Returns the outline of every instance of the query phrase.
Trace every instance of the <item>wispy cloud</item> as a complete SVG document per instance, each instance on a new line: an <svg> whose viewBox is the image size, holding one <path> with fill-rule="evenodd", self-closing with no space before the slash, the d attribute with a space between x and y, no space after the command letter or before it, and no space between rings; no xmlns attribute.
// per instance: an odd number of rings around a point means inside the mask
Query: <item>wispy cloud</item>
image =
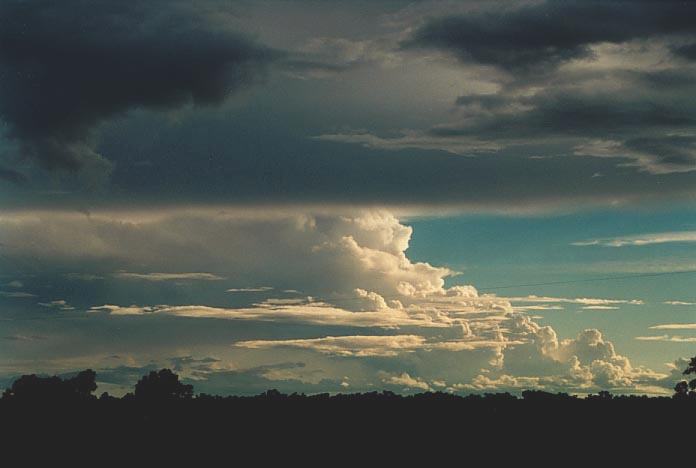
<svg viewBox="0 0 696 468"><path fill-rule="evenodd" d="M269 291L274 289L273 287L263 286L259 287L255 287L237 288L231 288L226 290L226 292L234 293L255 292L264 292Z"/></svg>
<svg viewBox="0 0 696 468"><path fill-rule="evenodd" d="M185 281L189 280L204 281L218 281L226 279L211 273L192 272L186 273L163 273L159 272L147 273L117 272L112 276L122 279L127 279L151 281L155 282L168 281Z"/></svg>
<svg viewBox="0 0 696 468"><path fill-rule="evenodd" d="M65 311L70 310L74 310L75 308L69 304L64 300L54 300L49 302L39 302L38 305L43 307L61 310Z"/></svg>
<svg viewBox="0 0 696 468"><path fill-rule="evenodd" d="M671 243L696 242L696 231L680 231L678 232L666 232L627 236L623 237L603 238L574 242L570 245L579 246L597 246L612 247L639 246L656 244Z"/></svg>
<svg viewBox="0 0 696 468"><path fill-rule="evenodd" d="M672 300L673 301L668 301L662 302L667 305L678 306L689 306L696 305L696 303L694 302L688 302L684 301Z"/></svg>
<svg viewBox="0 0 696 468"><path fill-rule="evenodd" d="M387 311L373 311L353 312L324 303L317 303L301 304L276 305L264 303L250 308L224 308L199 305L169 306L171 305L143 306L133 305L129 306L107 305L91 307L90 312L107 312L111 315L161 315L181 317L265 321L287 321L320 325L395 328L402 326L441 327L450 327L452 320L447 317L434 318L427 316L411 314L403 310L391 309Z"/></svg>
<svg viewBox="0 0 696 468"><path fill-rule="evenodd" d="M36 297L36 295L29 293L21 291L10 291L12 292L4 291L0 291L0 297L13 298L29 298Z"/></svg>
<svg viewBox="0 0 696 468"><path fill-rule="evenodd" d="M12 341L16 341L25 342L32 341L45 340L46 338L45 336L35 335L29 335L15 334L13 335L3 336L2 339Z"/></svg>
<svg viewBox="0 0 696 468"><path fill-rule="evenodd" d="M663 335L659 336L639 336L635 337L636 340L643 341L668 342L681 343L692 343L696 342L696 337L671 336L669 335Z"/></svg>
<svg viewBox="0 0 696 468"><path fill-rule="evenodd" d="M672 323L670 324L662 324L651 326L650 329L665 330L696 330L696 323Z"/></svg>
<svg viewBox="0 0 696 468"><path fill-rule="evenodd" d="M419 350L438 350L457 351L487 348L498 348L523 343L519 341L507 341L501 336L499 340L471 339L460 339L445 341L428 341L425 337L416 335L370 336L357 335L336 337L332 336L310 339L272 340L260 340L244 341L236 343L237 347L256 349L284 347L307 349L330 355L362 357L389 356L395 356L401 353Z"/></svg>
<svg viewBox="0 0 696 468"><path fill-rule="evenodd" d="M562 303L579 304L585 306L584 308L599 308L599 306L611 306L623 304L630 305L644 305L644 301L640 299L614 299L581 297L577 298L554 297L530 295L528 296L508 297L507 299L514 304L522 303L523 304L547 304ZM532 309L533 306L524 305L514 308L525 310L543 310L540 308Z"/></svg>

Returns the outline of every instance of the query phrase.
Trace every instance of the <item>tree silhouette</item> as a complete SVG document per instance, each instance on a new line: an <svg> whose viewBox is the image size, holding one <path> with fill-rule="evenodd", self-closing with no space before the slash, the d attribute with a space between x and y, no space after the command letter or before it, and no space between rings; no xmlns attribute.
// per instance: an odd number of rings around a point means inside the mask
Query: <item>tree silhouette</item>
<svg viewBox="0 0 696 468"><path fill-rule="evenodd" d="M169 369L163 369L159 371L152 371L147 375L142 377L137 383L135 387L135 397L139 399L154 401L160 401L186 399L192 398L193 394L193 386L180 383L178 375L174 373Z"/></svg>
<svg viewBox="0 0 696 468"><path fill-rule="evenodd" d="M12 386L3 393L3 399L12 399L38 401L60 401L84 399L92 398L92 392L97 389L96 380L96 374L93 370L89 369L79 373L74 377L64 380L57 376L47 377L43 377L33 374L29 375L25 375L13 382Z"/></svg>
<svg viewBox="0 0 696 468"><path fill-rule="evenodd" d="M674 389L675 391L674 398L685 398L687 397L696 398L696 379L693 379L688 382L685 380L681 381L676 384ZM692 357L687 367L683 372L683 376L684 375L696 374L696 357Z"/></svg>

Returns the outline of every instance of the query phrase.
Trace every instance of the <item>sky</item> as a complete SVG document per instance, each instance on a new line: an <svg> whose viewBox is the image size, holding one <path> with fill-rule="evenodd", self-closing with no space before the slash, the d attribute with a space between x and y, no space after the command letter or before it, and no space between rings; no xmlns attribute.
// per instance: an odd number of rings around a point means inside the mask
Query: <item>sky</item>
<svg viewBox="0 0 696 468"><path fill-rule="evenodd" d="M696 2L668 0L534 1L231 1L1 0L0 5L0 389L26 373L66 375L87 368L96 370L99 390L122 395L147 371L168 366L199 392L248 395L274 388L287 392L440 391L466 393L532 389L583 394L606 390L617 393L670 394L696 344Z"/></svg>

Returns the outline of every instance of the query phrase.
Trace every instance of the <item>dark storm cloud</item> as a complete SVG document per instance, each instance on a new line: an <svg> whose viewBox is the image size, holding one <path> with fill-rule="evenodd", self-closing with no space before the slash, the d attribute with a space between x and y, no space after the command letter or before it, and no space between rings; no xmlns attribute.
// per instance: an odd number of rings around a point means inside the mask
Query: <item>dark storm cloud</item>
<svg viewBox="0 0 696 468"><path fill-rule="evenodd" d="M628 140L623 144L628 150L637 152L641 154L646 154L657 155L657 162L661 164L679 167L681 166L694 165L696 160L696 136L676 135L669 135L660 137L639 137Z"/></svg>
<svg viewBox="0 0 696 468"><path fill-rule="evenodd" d="M672 50L676 55L690 60L696 60L696 42L691 44L683 45L674 47Z"/></svg>
<svg viewBox="0 0 696 468"><path fill-rule="evenodd" d="M117 0L67 0L59 2L47 0L5 0L0 5L0 115L9 125L8 136L19 142L23 156L33 158L49 169L59 168L76 169L101 159L92 146L91 132L97 123L134 108L170 109L188 104L207 105L220 103L233 91L256 80L265 67L277 54L220 25L215 25L192 9L171 1L125 2Z"/></svg>
<svg viewBox="0 0 696 468"><path fill-rule="evenodd" d="M26 182L26 176L19 172L14 170L0 167L0 180L4 180L10 182L14 184L22 184Z"/></svg>
<svg viewBox="0 0 696 468"><path fill-rule="evenodd" d="M468 135L491 138L509 139L537 137L550 137L557 135L606 137L632 130L686 128L696 124L696 113L686 106L677 106L672 103L655 101L614 93L596 91L585 95L567 93L562 90L552 90L529 97L516 98L507 96L469 96L459 98L457 102L460 106L477 104L480 108L494 110L494 113L479 113L466 121L466 125L435 128L430 131L437 136L464 136ZM504 112L505 106L510 107L515 105L527 107L523 110L516 112Z"/></svg>
<svg viewBox="0 0 696 468"><path fill-rule="evenodd" d="M433 48L453 53L462 60L497 66L513 71L521 71L555 66L566 61L589 56L591 52L589 46L601 42L620 43L634 39L652 37L659 35L696 33L696 3L692 2L666 0L656 1L647 0L631 1L580 1L550 0L543 3L495 13L489 12L458 16L447 16L433 19L418 29L402 46L406 48Z"/></svg>

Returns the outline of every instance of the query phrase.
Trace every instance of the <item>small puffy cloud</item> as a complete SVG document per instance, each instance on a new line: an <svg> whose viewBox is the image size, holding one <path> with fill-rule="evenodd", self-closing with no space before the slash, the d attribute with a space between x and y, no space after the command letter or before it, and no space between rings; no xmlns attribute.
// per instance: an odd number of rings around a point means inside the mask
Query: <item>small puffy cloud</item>
<svg viewBox="0 0 696 468"><path fill-rule="evenodd" d="M397 375L383 374L382 377L382 383L391 386L400 387L401 390L415 390L430 391L431 387L428 383L420 379L411 376L406 372Z"/></svg>

